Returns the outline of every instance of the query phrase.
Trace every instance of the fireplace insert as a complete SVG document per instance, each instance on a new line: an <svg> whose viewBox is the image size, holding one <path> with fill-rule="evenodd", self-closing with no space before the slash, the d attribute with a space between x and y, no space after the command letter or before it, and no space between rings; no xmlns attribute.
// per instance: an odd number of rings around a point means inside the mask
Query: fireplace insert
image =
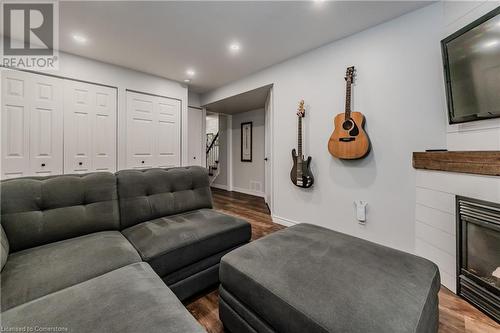
<svg viewBox="0 0 500 333"><path fill-rule="evenodd" d="M500 323L500 204L474 199L456 196L457 215L457 294L462 297Z"/></svg>

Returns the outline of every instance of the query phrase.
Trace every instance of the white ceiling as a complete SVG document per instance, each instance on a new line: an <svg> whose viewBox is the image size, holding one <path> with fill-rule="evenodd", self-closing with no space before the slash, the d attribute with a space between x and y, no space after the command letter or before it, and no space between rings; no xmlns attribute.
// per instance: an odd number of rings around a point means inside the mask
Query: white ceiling
<svg viewBox="0 0 500 333"><path fill-rule="evenodd" d="M186 79L186 70L191 67L197 71L189 89L198 92L205 92L317 47L391 19L428 4L424 1L395 1L293 2L288 1L270 2L239 1L229 2L196 2L192 1L176 2L140 1L60 1L60 48L64 51L180 81ZM233 41L241 42L241 52L237 55L230 54L227 45ZM85 45L77 44L72 37L75 32L89 38Z"/></svg>
<svg viewBox="0 0 500 333"><path fill-rule="evenodd" d="M236 95L230 97L204 106L207 110L211 112L229 114L234 114L254 110L265 107L265 105L269 91L272 85L269 85L258 88Z"/></svg>

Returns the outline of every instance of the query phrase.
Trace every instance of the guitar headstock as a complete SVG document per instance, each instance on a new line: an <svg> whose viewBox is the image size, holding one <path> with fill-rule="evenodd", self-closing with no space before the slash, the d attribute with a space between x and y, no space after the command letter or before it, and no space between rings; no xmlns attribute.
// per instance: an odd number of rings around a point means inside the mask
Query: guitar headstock
<svg viewBox="0 0 500 333"><path fill-rule="evenodd" d="M354 81L355 71L355 67L353 66L347 68L346 73L345 80L350 83L352 83Z"/></svg>
<svg viewBox="0 0 500 333"><path fill-rule="evenodd" d="M304 117L305 115L304 100L301 100L299 103L297 114L298 117Z"/></svg>

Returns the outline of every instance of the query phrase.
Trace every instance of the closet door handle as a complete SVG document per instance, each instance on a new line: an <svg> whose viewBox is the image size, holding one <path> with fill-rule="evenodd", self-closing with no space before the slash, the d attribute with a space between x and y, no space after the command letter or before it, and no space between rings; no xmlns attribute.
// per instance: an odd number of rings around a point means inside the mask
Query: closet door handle
<svg viewBox="0 0 500 333"><path fill-rule="evenodd" d="M83 163L81 162L77 163L81 166Z"/></svg>

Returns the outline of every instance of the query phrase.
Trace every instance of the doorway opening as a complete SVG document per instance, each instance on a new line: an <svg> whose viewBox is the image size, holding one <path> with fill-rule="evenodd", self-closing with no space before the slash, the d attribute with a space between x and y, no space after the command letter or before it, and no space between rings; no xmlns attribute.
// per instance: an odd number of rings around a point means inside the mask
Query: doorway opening
<svg viewBox="0 0 500 333"><path fill-rule="evenodd" d="M207 167L211 176L211 187L248 194L264 198L272 213L272 112L273 107L272 94L272 85L267 85L226 98L203 106L207 110L206 123L207 140L206 145Z"/></svg>

